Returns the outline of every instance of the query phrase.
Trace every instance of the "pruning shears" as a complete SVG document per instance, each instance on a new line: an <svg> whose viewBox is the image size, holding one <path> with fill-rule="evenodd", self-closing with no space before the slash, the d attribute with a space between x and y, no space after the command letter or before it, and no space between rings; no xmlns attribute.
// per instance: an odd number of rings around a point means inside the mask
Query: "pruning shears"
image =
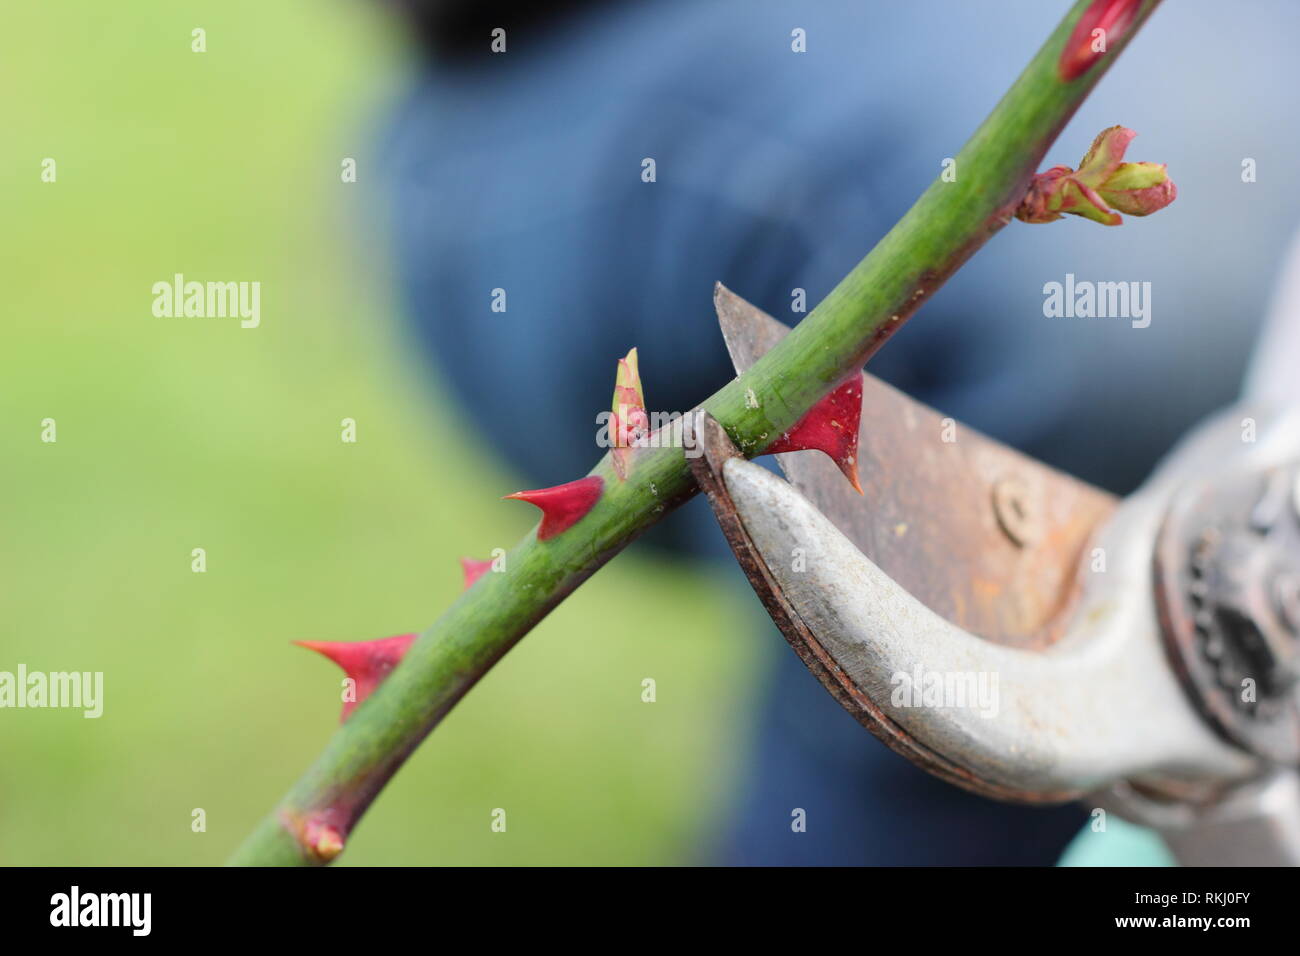
<svg viewBox="0 0 1300 956"><path fill-rule="evenodd" d="M827 457L801 451L776 456L787 481L743 457L717 422L705 417L698 437L704 452L691 463L738 562L787 641L825 688L873 734L926 771L990 798L1038 804L1079 800L1157 830L1183 864L1300 864L1300 405L1270 402L1259 388L1189 433L1136 494L1122 500L1010 449L865 374L857 454L861 496ZM735 369L742 373L787 333L787 327L720 286L714 299Z"/></svg>

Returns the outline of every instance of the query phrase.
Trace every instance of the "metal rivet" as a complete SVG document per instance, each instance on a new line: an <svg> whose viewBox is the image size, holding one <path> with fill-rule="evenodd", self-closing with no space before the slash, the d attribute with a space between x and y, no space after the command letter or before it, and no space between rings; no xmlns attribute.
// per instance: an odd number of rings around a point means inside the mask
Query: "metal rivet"
<svg viewBox="0 0 1300 956"><path fill-rule="evenodd" d="M1014 476L997 480L992 489L992 498L995 515L1002 530L1013 543L1021 548L1031 544L1037 539L1039 531L1038 517L1031 504L1029 490L1024 480Z"/></svg>

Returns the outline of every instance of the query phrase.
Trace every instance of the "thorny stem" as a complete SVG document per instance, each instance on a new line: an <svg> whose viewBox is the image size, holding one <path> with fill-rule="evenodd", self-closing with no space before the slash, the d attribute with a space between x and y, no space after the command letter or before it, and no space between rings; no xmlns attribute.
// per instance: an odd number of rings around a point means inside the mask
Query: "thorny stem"
<svg viewBox="0 0 1300 956"><path fill-rule="evenodd" d="M885 237L795 329L753 367L702 403L747 454L756 454L792 426L828 391L864 362L968 258L1011 219L1047 149L1104 72L1160 0L1132 0L1137 12L1121 36L1106 37L1108 51L1071 80L1062 55L1074 27L1086 15L1094 18L1123 0L1079 0L956 157L956 181L936 180ZM230 859L236 865L308 865L328 862L374 798L409 755L470 688L537 623L595 571L665 513L697 492L680 448L638 448L627 480L619 480L608 454L590 473L604 479L604 494L578 525L543 542L531 531L508 555L506 572L482 575L410 648L400 665L337 731L322 754ZM752 388L759 407L748 407L745 397Z"/></svg>

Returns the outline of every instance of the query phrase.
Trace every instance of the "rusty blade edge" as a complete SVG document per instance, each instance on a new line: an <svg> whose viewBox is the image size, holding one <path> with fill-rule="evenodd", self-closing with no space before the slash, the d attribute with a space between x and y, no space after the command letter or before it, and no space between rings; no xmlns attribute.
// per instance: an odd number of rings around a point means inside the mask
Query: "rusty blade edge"
<svg viewBox="0 0 1300 956"><path fill-rule="evenodd" d="M798 657L826 689L854 718L889 748L931 774L978 795L1002 801L1036 805L1065 803L1078 797L1082 792L1043 792L1019 790L987 782L970 771L919 742L881 710L836 663L783 594L763 558L749 536L724 484L721 471L728 459L742 456L719 423L707 414L703 418L700 439L704 454L689 460L693 474L710 503L715 516L737 560L764 607Z"/></svg>
<svg viewBox="0 0 1300 956"><path fill-rule="evenodd" d="M1111 496L960 424L960 441L938 443L939 428L952 420L864 372L863 404L857 459L866 497L855 494L825 456L808 452L776 456L789 482L881 569L932 610L967 631L997 644L1040 650L1060 638L1079 592L1079 567L1093 533L1113 512L1118 502ZM738 372L746 370L789 332L789 328L720 285L715 288L715 306L727 346ZM1027 538L1007 521L1007 485L1036 506L1037 518Z"/></svg>

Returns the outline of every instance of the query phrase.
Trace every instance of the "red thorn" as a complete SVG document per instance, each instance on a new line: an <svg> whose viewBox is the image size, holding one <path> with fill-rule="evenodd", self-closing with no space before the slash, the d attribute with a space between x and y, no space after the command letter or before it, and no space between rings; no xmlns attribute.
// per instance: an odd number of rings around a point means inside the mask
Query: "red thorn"
<svg viewBox="0 0 1300 956"><path fill-rule="evenodd" d="M478 560L467 557L460 557L460 561L464 576L464 589L469 589L481 576L492 568L493 560Z"/></svg>
<svg viewBox="0 0 1300 956"><path fill-rule="evenodd" d="M1058 64L1058 74L1063 81L1069 82L1084 74L1115 44L1120 41L1131 25L1142 5L1143 0L1095 0L1081 16L1064 46ZM1104 31L1104 50L1095 50L1093 32L1099 29Z"/></svg>
<svg viewBox="0 0 1300 956"><path fill-rule="evenodd" d="M538 540L546 540L570 528L589 512L601 495L604 482L599 476L588 476L583 478L549 488L517 492L504 497L528 502L542 510L543 516L537 534Z"/></svg>
<svg viewBox="0 0 1300 956"><path fill-rule="evenodd" d="M856 372L821 400L795 425L764 451L773 454L804 450L820 450L830 457L859 494L863 493L857 474L857 453L862 402L862 375Z"/></svg>
<svg viewBox="0 0 1300 956"><path fill-rule="evenodd" d="M355 682L355 700L344 701L340 722L345 721L359 703L371 694L397 665L416 638L417 634L405 634L387 638L361 642L335 642L295 641L297 645L313 650L332 660L344 670L346 676Z"/></svg>

